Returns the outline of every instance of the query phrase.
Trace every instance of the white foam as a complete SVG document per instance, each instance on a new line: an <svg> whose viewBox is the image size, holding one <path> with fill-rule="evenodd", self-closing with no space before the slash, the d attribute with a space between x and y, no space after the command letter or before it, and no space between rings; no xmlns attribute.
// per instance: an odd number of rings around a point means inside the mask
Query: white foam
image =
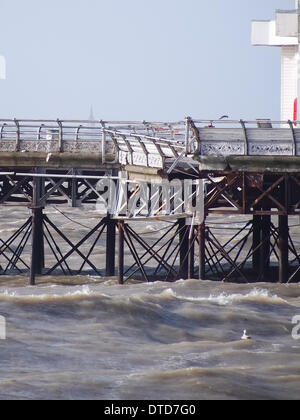
<svg viewBox="0 0 300 420"><path fill-rule="evenodd" d="M59 285L56 288L55 293L51 293L48 287L44 289L35 289L34 295L32 292L32 288L25 287L25 288L15 290L7 289L0 291L0 299L10 298L19 300L23 299L38 300L55 300L72 298L93 297L109 297L104 294L91 289L88 285L84 285L74 290L69 288L67 290L62 286L58 292Z"/></svg>
<svg viewBox="0 0 300 420"><path fill-rule="evenodd" d="M207 297L197 297L183 296L177 295L173 290L173 296L179 299L190 301L201 302L209 302L217 304L223 306L230 305L236 302L259 302L277 304L287 304L287 301L275 295L270 294L268 290L256 288L255 287L252 291L244 295L239 293L233 294L228 294L224 292L218 295L212 295L212 294ZM172 293L168 290L168 294Z"/></svg>
<svg viewBox="0 0 300 420"><path fill-rule="evenodd" d="M237 302L249 302L271 304L287 304L287 301L275 295L270 294L268 290L256 288L245 294L237 293L230 294L223 292L217 295L211 294L208 296L186 296L178 294L171 288L166 288L158 294L152 294L150 289L146 294L142 291L142 293L137 293L127 289L127 292L131 298L136 297L144 298L147 295L156 296L157 299L175 299L193 302L206 302L222 306L232 305ZM0 289L0 299L29 299L44 300L72 298L97 297L103 297L107 298L112 297L102 292L104 288L99 289L97 286L83 285L78 287L73 286L67 287L57 285L56 287L51 286L35 288L33 293L32 287L27 287L14 289L12 288Z"/></svg>

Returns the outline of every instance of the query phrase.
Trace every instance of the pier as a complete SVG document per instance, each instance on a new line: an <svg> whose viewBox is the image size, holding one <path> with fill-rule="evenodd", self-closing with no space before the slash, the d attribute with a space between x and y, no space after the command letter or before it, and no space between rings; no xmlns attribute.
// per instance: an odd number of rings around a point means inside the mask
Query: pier
<svg viewBox="0 0 300 420"><path fill-rule="evenodd" d="M271 281L283 283L300 281L300 247L295 236L299 224L300 204L300 129L295 121L231 121L227 120L205 121L187 117L178 122L23 120L0 120L0 205L6 209L26 207L31 211L28 220L21 220L17 228L6 237L0 237L0 275L25 275L33 286L38 276L62 275L67 276L92 274L104 277L117 277L120 285L133 278L144 281L172 281L182 278L189 278L244 282ZM66 215L67 209L81 208L79 224L85 225L85 214L92 210L98 219L95 226L87 226L82 238L76 241L57 224L55 214L48 214L47 209L54 206L58 214ZM140 228L151 222L155 222L160 235L151 237ZM105 242L105 265L101 264L95 256L100 241Z"/></svg>

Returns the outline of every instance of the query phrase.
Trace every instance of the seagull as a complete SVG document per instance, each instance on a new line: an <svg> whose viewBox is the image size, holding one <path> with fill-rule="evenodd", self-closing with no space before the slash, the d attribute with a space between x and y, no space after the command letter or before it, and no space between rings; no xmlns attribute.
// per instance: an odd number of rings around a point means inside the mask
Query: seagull
<svg viewBox="0 0 300 420"><path fill-rule="evenodd" d="M247 331L245 329L243 335L241 338L241 340L251 340L251 337L247 335Z"/></svg>
<svg viewBox="0 0 300 420"><path fill-rule="evenodd" d="M52 155L52 153L48 153L46 158L46 162L48 163Z"/></svg>

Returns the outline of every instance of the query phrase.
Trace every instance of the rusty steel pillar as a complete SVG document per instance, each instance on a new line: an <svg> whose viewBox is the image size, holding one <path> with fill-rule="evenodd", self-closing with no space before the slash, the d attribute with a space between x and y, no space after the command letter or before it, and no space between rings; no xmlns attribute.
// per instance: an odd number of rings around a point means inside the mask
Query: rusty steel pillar
<svg viewBox="0 0 300 420"><path fill-rule="evenodd" d="M255 215L253 217L253 254L252 258L253 268L256 272L260 272L260 254L261 234L261 222L262 224L261 216Z"/></svg>
<svg viewBox="0 0 300 420"><path fill-rule="evenodd" d="M43 228L43 208L32 208L32 242L31 257L30 280L30 285L35 285L35 276L42 273L44 266L44 251Z"/></svg>
<svg viewBox="0 0 300 420"><path fill-rule="evenodd" d="M107 223L107 227L106 248L106 276L108 277L115 276L115 270L116 240L116 222L109 217L108 216Z"/></svg>
<svg viewBox="0 0 300 420"><path fill-rule="evenodd" d="M77 207L78 189L78 180L75 178L74 177L71 181L71 197L72 207L75 208Z"/></svg>
<svg viewBox="0 0 300 420"><path fill-rule="evenodd" d="M193 226L191 230L189 230L189 240L188 238L189 243L189 247L188 264L188 279L193 279L195 275L195 234Z"/></svg>
<svg viewBox="0 0 300 420"><path fill-rule="evenodd" d="M279 283L287 283L289 279L289 235L288 216L286 215L279 216L279 226L278 230L279 236L278 242L279 254Z"/></svg>
<svg viewBox="0 0 300 420"><path fill-rule="evenodd" d="M270 271L271 235L271 216L267 213L271 210L266 206L262 207L257 207L254 209L266 213L261 215L253 215L253 235L252 250L253 248L252 264L254 271L258 273L260 280L265 281L269 280Z"/></svg>
<svg viewBox="0 0 300 420"><path fill-rule="evenodd" d="M205 261L205 222L201 223L203 224L198 225L198 235L199 253L199 280L206 280Z"/></svg>
<svg viewBox="0 0 300 420"><path fill-rule="evenodd" d="M43 220L43 209L39 203L40 179L33 179L33 193L31 209L32 211L32 239L31 254L30 277L30 285L35 285L35 279L36 275L41 274L43 270L45 263L44 243Z"/></svg>
<svg viewBox="0 0 300 420"><path fill-rule="evenodd" d="M271 241L270 243L271 235L271 216L266 214L262 216L261 221L261 240L262 244L260 250L260 278L264 281L269 281L270 269L270 261ZM267 211L271 209L263 209Z"/></svg>
<svg viewBox="0 0 300 420"><path fill-rule="evenodd" d="M179 275L185 279L189 278L189 227L186 223L186 219L179 219L179 233L180 255L180 270Z"/></svg>
<svg viewBox="0 0 300 420"><path fill-rule="evenodd" d="M45 258L44 241L43 220L43 208L37 208L36 211L35 217L36 223L37 247L37 255L36 272L37 274L41 275L45 266Z"/></svg>
<svg viewBox="0 0 300 420"><path fill-rule="evenodd" d="M124 284L124 234L124 222L122 221L118 221L118 280L120 285Z"/></svg>

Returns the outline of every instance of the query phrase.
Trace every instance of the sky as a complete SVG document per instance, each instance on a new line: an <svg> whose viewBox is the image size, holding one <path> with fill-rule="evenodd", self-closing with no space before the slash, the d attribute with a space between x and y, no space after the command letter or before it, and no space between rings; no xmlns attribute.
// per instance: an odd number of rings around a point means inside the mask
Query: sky
<svg viewBox="0 0 300 420"><path fill-rule="evenodd" d="M280 48L251 46L251 20L275 19L275 9L294 9L295 0L0 0L0 54L6 58L6 80L0 80L0 118L65 119L89 119L91 105L95 119L110 120L137 120L176 121L188 116L198 119L215 119L225 114L232 119L249 119L263 118L280 119Z"/></svg>

